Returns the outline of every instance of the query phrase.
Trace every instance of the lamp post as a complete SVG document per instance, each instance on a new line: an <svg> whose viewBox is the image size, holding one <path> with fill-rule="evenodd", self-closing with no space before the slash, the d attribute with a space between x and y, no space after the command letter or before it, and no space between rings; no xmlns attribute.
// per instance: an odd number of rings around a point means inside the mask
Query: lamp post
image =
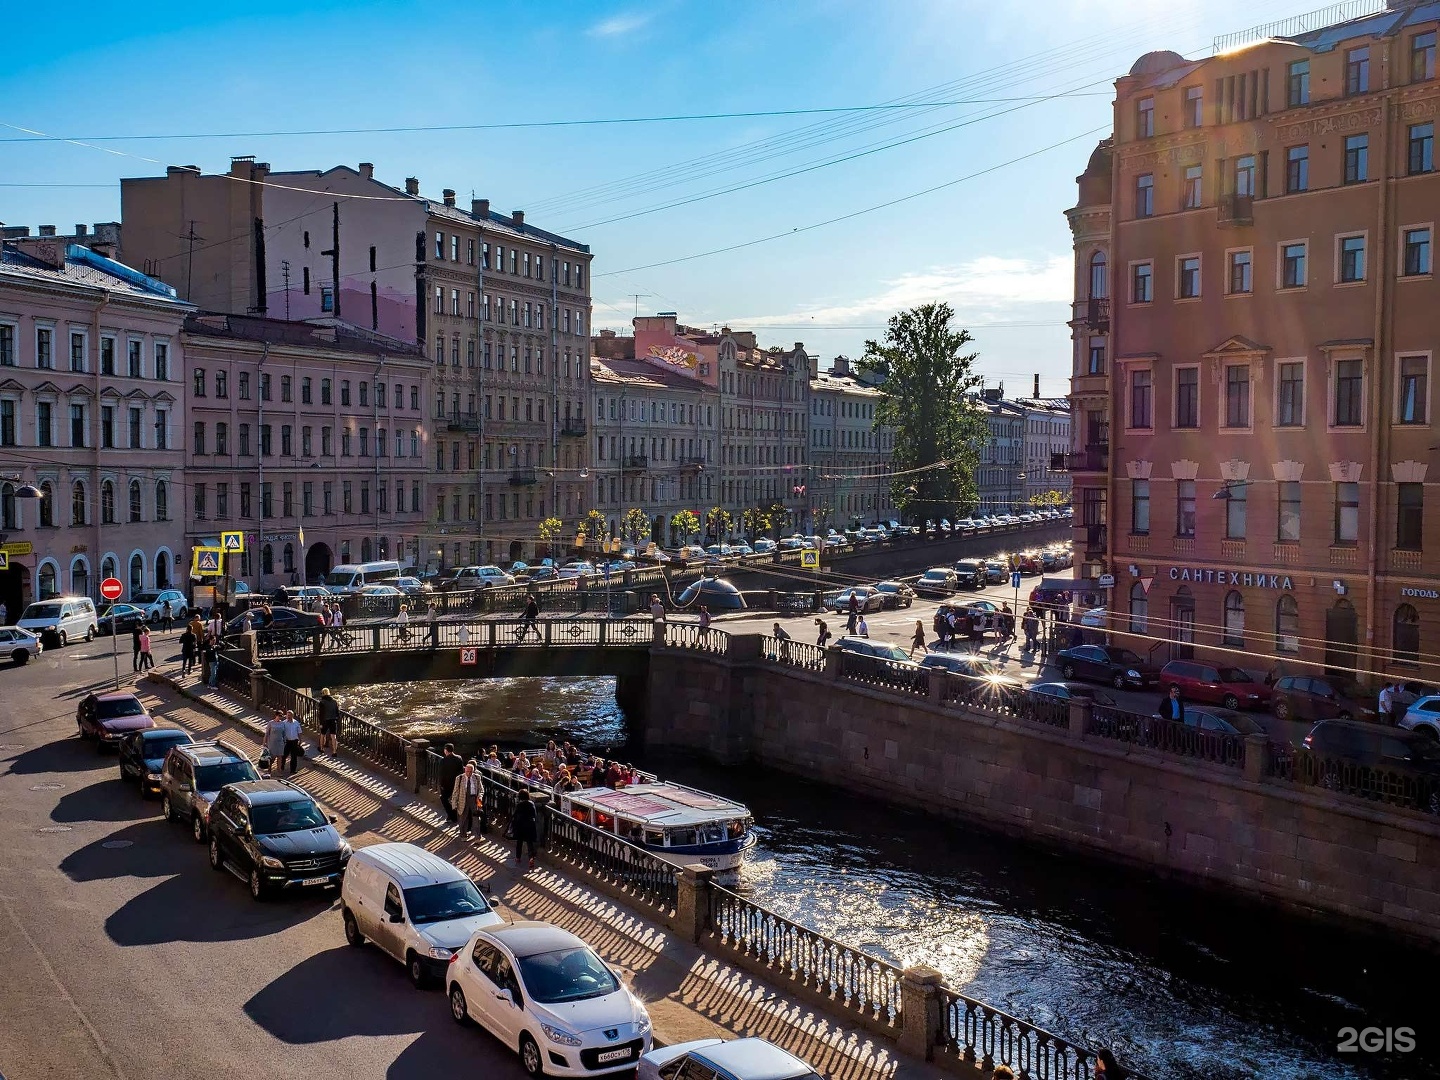
<svg viewBox="0 0 1440 1080"><path fill-rule="evenodd" d="M23 482L20 476L0 475L0 481L18 485L12 495L13 499L23 499L37 502L45 498L45 492L34 484ZM0 543L4 543L8 538L8 534L0 532ZM20 597L23 606L24 596Z"/></svg>

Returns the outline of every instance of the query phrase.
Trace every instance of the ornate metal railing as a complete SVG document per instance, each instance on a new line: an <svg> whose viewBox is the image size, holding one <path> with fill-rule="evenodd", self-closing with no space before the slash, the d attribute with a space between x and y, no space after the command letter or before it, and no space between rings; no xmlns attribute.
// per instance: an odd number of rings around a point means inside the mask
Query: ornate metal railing
<svg viewBox="0 0 1440 1080"><path fill-rule="evenodd" d="M1292 748L1271 742L1266 769L1267 777L1303 787L1318 787L1352 796L1433 814L1440 814L1440 774L1393 767L1379 768L1349 759L1320 755L1303 748Z"/></svg>
<svg viewBox="0 0 1440 1080"><path fill-rule="evenodd" d="M921 696L929 696L929 669L906 663L841 651L840 656L840 674L845 679L866 685L887 688Z"/></svg>
<svg viewBox="0 0 1440 1080"><path fill-rule="evenodd" d="M802 926L711 882L708 889L708 925L711 934L724 946L760 961L779 973L829 997L846 1008L886 1024L899 1026L901 968L888 962Z"/></svg>
<svg viewBox="0 0 1440 1080"><path fill-rule="evenodd" d="M823 671L825 663L825 648L816 645L787 638L781 638L765 635L762 639L762 655L767 659L786 665L813 671Z"/></svg>
<svg viewBox="0 0 1440 1080"><path fill-rule="evenodd" d="M1036 1080L1090 1080L1094 1075L1095 1056L1086 1049L943 986L940 990L942 1006L941 1047L987 1074L1000 1065L1009 1066L1018 1076Z"/></svg>
<svg viewBox="0 0 1440 1080"><path fill-rule="evenodd" d="M245 697L250 695L250 668L223 653L219 658L218 686ZM208 672L204 671L203 661L199 672L208 680Z"/></svg>
<svg viewBox="0 0 1440 1080"><path fill-rule="evenodd" d="M690 649L723 656L729 652L729 634L711 627L701 628L698 624L666 622L665 627L665 645L669 647Z"/></svg>
<svg viewBox="0 0 1440 1080"><path fill-rule="evenodd" d="M1244 766L1245 740L1243 736L1207 731L1178 722L1097 705L1092 709L1091 718L1086 734L1146 747L1183 757L1203 760L1237 768Z"/></svg>
<svg viewBox="0 0 1440 1080"><path fill-rule="evenodd" d="M341 710L338 741L346 748L403 777L407 769L406 754L407 740L395 733L343 710ZM303 727L315 731L319 730L318 700L307 693L265 677L260 683L260 696L252 703L260 710L272 709L293 710Z"/></svg>
<svg viewBox="0 0 1440 1080"><path fill-rule="evenodd" d="M304 657L315 655L374 653L378 651L418 651L472 647L631 646L650 646L652 631L649 621L641 619L609 619L603 617L567 619L492 619L472 622L412 620L402 626L399 622L337 628L255 631L258 654L264 658ZM725 652L726 635L714 630L718 644L703 646L709 651ZM671 643L678 647L701 648L700 643L681 637Z"/></svg>
<svg viewBox="0 0 1440 1080"><path fill-rule="evenodd" d="M619 837L577 820L551 805L546 812L547 850L558 853L612 884L623 888L629 895L663 911L672 912L676 909L678 891L677 880L678 868Z"/></svg>

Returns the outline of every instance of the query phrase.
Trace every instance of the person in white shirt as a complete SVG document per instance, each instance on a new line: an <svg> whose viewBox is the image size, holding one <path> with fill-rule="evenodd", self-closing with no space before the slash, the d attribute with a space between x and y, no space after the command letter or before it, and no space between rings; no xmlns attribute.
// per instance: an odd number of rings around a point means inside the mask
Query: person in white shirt
<svg viewBox="0 0 1440 1080"><path fill-rule="evenodd" d="M405 605L401 605L395 621L398 627L398 640L402 642L409 642L409 637L408 627L409 619L408 609Z"/></svg>
<svg viewBox="0 0 1440 1080"><path fill-rule="evenodd" d="M303 747L301 741L302 727L293 711L287 711L285 722L285 755L287 766L287 775L293 775L296 771L299 759L303 754Z"/></svg>
<svg viewBox="0 0 1440 1080"><path fill-rule="evenodd" d="M451 800L459 815L457 826L461 839L468 838L472 831L482 798L481 782L473 761L466 763L463 772L457 777L452 791Z"/></svg>
<svg viewBox="0 0 1440 1080"><path fill-rule="evenodd" d="M863 615L860 615L857 624L857 630L860 637L864 638L868 638L868 625Z"/></svg>

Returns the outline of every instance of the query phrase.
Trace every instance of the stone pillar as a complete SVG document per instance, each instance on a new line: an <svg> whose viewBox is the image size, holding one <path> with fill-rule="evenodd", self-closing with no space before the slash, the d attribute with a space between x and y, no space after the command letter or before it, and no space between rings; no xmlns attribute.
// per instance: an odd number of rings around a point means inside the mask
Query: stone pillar
<svg viewBox="0 0 1440 1080"><path fill-rule="evenodd" d="M250 698L252 703L258 706L262 699L264 686L268 678L267 672L261 667L251 667L249 675L250 681Z"/></svg>
<svg viewBox="0 0 1440 1080"><path fill-rule="evenodd" d="M1093 698L1086 694L1076 694L1070 700L1069 731L1073 738L1083 738L1090 725L1094 704Z"/></svg>
<svg viewBox="0 0 1440 1080"><path fill-rule="evenodd" d="M715 871L699 863L692 863L683 866L677 883L677 903L673 928L686 941L699 942L709 928L709 887Z"/></svg>
<svg viewBox="0 0 1440 1080"><path fill-rule="evenodd" d="M837 681L841 675L841 650L833 646L826 648L824 660L824 673L827 678Z"/></svg>
<svg viewBox="0 0 1440 1080"><path fill-rule="evenodd" d="M371 627L371 643L372 651L378 654L381 650L381 625L377 624Z"/></svg>
<svg viewBox="0 0 1440 1080"><path fill-rule="evenodd" d="M1247 781L1262 783L1267 772L1270 752L1269 737L1263 734L1247 734L1245 738L1244 776Z"/></svg>
<svg viewBox="0 0 1440 1080"><path fill-rule="evenodd" d="M666 624L664 620L654 620L652 623L652 643L655 648L663 648L666 643Z"/></svg>
<svg viewBox="0 0 1440 1080"><path fill-rule="evenodd" d="M763 636L759 634L733 634L728 638L727 652L728 658L733 662L758 661L762 656L762 648Z"/></svg>
<svg viewBox="0 0 1440 1080"><path fill-rule="evenodd" d="M900 985L901 1028L898 1044L901 1051L919 1059L929 1061L934 1059L934 1049L940 1037L942 1021L942 1004L939 991L942 984L942 975L934 969L922 965L904 969Z"/></svg>
<svg viewBox="0 0 1440 1080"><path fill-rule="evenodd" d="M258 645L256 631L247 629L239 638L242 655L242 662L252 668L258 666Z"/></svg>
<svg viewBox="0 0 1440 1080"><path fill-rule="evenodd" d="M548 839L549 812L547 808L551 800L551 793L536 791L532 789L530 793L530 798L536 809L537 836L536 843L537 848L542 848L546 846Z"/></svg>
<svg viewBox="0 0 1440 1080"><path fill-rule="evenodd" d="M428 767L428 751L430 744L429 740L418 738L406 742L406 776L410 791L419 793L423 785L423 778Z"/></svg>
<svg viewBox="0 0 1440 1080"><path fill-rule="evenodd" d="M949 672L940 668L929 668L928 698L931 703L942 704L947 701L949 690Z"/></svg>

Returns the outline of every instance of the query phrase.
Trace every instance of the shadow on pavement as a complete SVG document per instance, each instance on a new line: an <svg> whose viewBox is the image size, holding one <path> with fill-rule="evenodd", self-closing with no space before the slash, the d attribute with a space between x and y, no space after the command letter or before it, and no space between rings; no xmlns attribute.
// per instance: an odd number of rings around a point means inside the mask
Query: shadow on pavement
<svg viewBox="0 0 1440 1080"><path fill-rule="evenodd" d="M12 775L31 775L47 773L63 773L89 771L107 765L114 767L114 756L97 755L93 744L79 739L73 735L24 751L7 759L9 764L8 773Z"/></svg>
<svg viewBox="0 0 1440 1080"><path fill-rule="evenodd" d="M77 883L124 877L161 877L175 874L193 860L208 871L204 849L190 841L190 834L156 816L130 825L74 851L61 861L59 869Z"/></svg>
<svg viewBox="0 0 1440 1080"><path fill-rule="evenodd" d="M98 782L89 786L63 795L50 816L55 822L70 823L90 821L126 822L152 818L158 816L158 802L141 800L136 783L120 780L117 774ZM112 759L111 770L117 768Z"/></svg>

